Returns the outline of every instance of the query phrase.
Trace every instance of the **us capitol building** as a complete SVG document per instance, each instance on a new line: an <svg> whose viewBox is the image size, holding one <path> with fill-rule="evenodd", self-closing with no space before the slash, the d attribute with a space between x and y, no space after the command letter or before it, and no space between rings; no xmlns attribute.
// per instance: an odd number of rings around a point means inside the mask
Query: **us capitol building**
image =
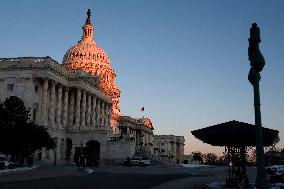
<svg viewBox="0 0 284 189"><path fill-rule="evenodd" d="M98 45L94 39L94 27L91 22L91 13L88 9L86 21L83 27L83 34L81 40L67 51L61 64L49 57L29 57L7 58L0 58L0 101L3 101L10 96L17 96L23 101L26 107L30 109L31 121L41 126L45 127L57 144L56 148L52 150L43 149L39 152L42 160L49 162L56 160L59 162L72 162L79 148L88 147L91 151L92 155L104 162L104 160L115 160L119 161L137 154L141 155L154 157L153 152L154 138L152 121L148 118L134 118L127 116L122 116L119 106L119 100L121 92L115 82L116 76L115 72L111 66L109 58L103 49ZM178 144L182 144L180 148L177 152L183 154L184 139Z"/></svg>

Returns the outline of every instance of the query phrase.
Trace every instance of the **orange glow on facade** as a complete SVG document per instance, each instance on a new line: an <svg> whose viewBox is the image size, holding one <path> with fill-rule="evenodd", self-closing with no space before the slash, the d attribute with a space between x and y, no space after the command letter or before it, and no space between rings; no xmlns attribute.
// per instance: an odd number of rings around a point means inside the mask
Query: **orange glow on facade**
<svg viewBox="0 0 284 189"><path fill-rule="evenodd" d="M148 118L143 118L139 120L147 127L153 130L154 130L151 120Z"/></svg>
<svg viewBox="0 0 284 189"><path fill-rule="evenodd" d="M97 45L94 39L94 28L91 22L91 13L89 9L87 13L87 18L85 23L83 27L82 26L83 32L82 39L75 45L69 49L65 55L64 54L63 64L66 68L72 72L74 72L79 69L83 70L87 73L91 75L98 75L100 79L99 85L99 89L104 93L112 98L112 119L111 123L113 131L116 132L117 130L117 125L118 117L121 115L119 107L120 89L115 83L116 75L110 64L109 58L102 48Z"/></svg>

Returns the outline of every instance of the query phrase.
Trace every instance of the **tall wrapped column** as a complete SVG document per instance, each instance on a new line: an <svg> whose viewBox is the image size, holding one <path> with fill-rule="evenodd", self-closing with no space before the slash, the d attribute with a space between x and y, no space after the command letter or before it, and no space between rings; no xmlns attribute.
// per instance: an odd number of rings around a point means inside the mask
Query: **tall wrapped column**
<svg viewBox="0 0 284 189"><path fill-rule="evenodd" d="M77 90L76 93L76 101L75 116L75 126L76 128L74 129L79 129L80 123L80 117L81 101L81 89L79 88L75 89Z"/></svg>
<svg viewBox="0 0 284 189"><path fill-rule="evenodd" d="M91 123L90 127L95 127L96 121L96 99L98 99L94 96L92 96L92 100L91 105L92 103L91 108Z"/></svg>
<svg viewBox="0 0 284 189"><path fill-rule="evenodd" d="M51 95L50 99L49 118L49 123L51 127L54 127L55 117L55 83L56 85L55 81L52 81L51 84Z"/></svg>
<svg viewBox="0 0 284 189"><path fill-rule="evenodd" d="M91 105L92 107L91 101L91 97L93 97L89 94L87 94L87 104L86 119L86 126L89 128L91 124L90 122L91 120Z"/></svg>
<svg viewBox="0 0 284 189"><path fill-rule="evenodd" d="M56 123L59 129L60 127L60 130L62 126L61 121L62 100L62 85L60 84L58 84L58 89L57 98L57 102L56 117Z"/></svg>
<svg viewBox="0 0 284 189"><path fill-rule="evenodd" d="M82 99L81 106L81 110L80 115L81 113L81 129L85 129L86 121L86 91L82 90Z"/></svg>
<svg viewBox="0 0 284 189"><path fill-rule="evenodd" d="M100 121L101 117L100 110L100 100L101 99L97 98L96 113L96 127L100 127L101 126L100 123L101 125Z"/></svg>
<svg viewBox="0 0 284 189"><path fill-rule="evenodd" d="M69 108L68 112L69 110L68 118L69 128L67 125L67 128L71 129L75 129L73 128L74 124L74 118L75 120L74 115L74 111L76 111L75 107L74 107L75 91L71 90L73 91L70 90L70 104Z"/></svg>
<svg viewBox="0 0 284 189"><path fill-rule="evenodd" d="M63 119L63 128L66 128L67 127L67 123L68 119L67 121L68 106L68 100L69 94L68 96L69 90L69 88L65 87L64 93L64 97L63 110L63 117L62 115Z"/></svg>
<svg viewBox="0 0 284 189"><path fill-rule="evenodd" d="M48 114L47 105L48 87L48 79L46 78L44 78L43 85L43 90L42 95L43 93L42 108L42 113L43 125L46 126L47 126L48 116L47 118Z"/></svg>

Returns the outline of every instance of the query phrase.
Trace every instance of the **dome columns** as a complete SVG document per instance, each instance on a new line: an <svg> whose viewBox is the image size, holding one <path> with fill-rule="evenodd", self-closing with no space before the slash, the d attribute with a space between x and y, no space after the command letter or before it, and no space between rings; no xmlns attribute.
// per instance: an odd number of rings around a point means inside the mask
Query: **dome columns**
<svg viewBox="0 0 284 189"><path fill-rule="evenodd" d="M85 25L82 27L83 31L83 35L82 39L93 39L94 31L94 27L91 25Z"/></svg>

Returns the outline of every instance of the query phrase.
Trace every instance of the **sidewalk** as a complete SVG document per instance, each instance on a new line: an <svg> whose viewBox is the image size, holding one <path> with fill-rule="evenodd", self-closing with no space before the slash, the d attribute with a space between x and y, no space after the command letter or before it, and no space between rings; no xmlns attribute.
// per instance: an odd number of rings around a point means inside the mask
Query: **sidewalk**
<svg viewBox="0 0 284 189"><path fill-rule="evenodd" d="M224 183L226 175L225 172L221 172L220 170L212 169L213 170L208 169L207 172L208 175L201 176L203 175L195 171L196 177L192 176L185 178L180 179L160 184L160 185L149 188L152 189L173 189L171 188L178 189L198 189L213 188L224 189L228 188L222 185L216 185L217 183ZM256 173L256 169L254 168L248 168L248 172L250 183L254 183ZM209 184L212 186L208 187L208 185ZM214 188L214 182L215 184L216 186ZM196 175L201 175L199 176ZM233 189L235 188L230 188Z"/></svg>
<svg viewBox="0 0 284 189"><path fill-rule="evenodd" d="M11 182L27 181L32 180L36 180L50 178L62 177L71 176L80 176L85 174L81 169L80 171L77 167L70 165L50 165L42 164L37 168L18 172L14 172L0 175L0 183Z"/></svg>

